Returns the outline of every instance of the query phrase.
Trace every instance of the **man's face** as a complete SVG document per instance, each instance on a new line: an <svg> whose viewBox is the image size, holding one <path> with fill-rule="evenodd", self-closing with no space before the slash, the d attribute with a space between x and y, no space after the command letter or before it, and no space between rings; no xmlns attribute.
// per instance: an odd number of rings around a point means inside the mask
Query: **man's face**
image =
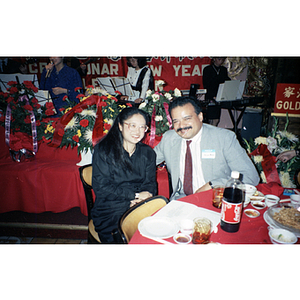
<svg viewBox="0 0 300 300"><path fill-rule="evenodd" d="M176 108L172 109L171 114L174 130L176 131L179 136L185 139L190 139L194 137L200 130L202 126L203 119L203 115L201 111L198 116L192 104L188 103L183 106L177 106Z"/></svg>

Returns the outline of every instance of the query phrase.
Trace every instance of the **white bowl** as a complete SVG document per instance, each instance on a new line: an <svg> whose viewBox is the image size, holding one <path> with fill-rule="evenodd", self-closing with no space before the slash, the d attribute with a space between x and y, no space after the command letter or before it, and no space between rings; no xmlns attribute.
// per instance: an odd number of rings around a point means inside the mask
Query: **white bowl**
<svg viewBox="0 0 300 300"><path fill-rule="evenodd" d="M173 238L176 243L179 244L186 244L190 243L192 239L190 235L181 233L177 233Z"/></svg>
<svg viewBox="0 0 300 300"><path fill-rule="evenodd" d="M295 234L287 230L283 229L277 229L273 228L269 230L269 236L273 244L293 244L297 242L297 238Z"/></svg>
<svg viewBox="0 0 300 300"><path fill-rule="evenodd" d="M278 204L278 203L280 199L278 196L270 194L266 195L265 196L265 202L268 207Z"/></svg>
<svg viewBox="0 0 300 300"><path fill-rule="evenodd" d="M263 209L267 206L266 205L264 202L260 201L251 201L251 205L256 209Z"/></svg>
<svg viewBox="0 0 300 300"><path fill-rule="evenodd" d="M248 196L252 196L257 190L258 189L254 186L249 184L244 184L245 192L246 195Z"/></svg>
<svg viewBox="0 0 300 300"><path fill-rule="evenodd" d="M291 204L295 205L299 205L300 203L300 195L294 194L292 195L290 195L291 203Z"/></svg>
<svg viewBox="0 0 300 300"><path fill-rule="evenodd" d="M189 234L193 233L194 225L194 224L193 220L187 219L183 219L181 220L180 221L180 229L181 233L188 234Z"/></svg>

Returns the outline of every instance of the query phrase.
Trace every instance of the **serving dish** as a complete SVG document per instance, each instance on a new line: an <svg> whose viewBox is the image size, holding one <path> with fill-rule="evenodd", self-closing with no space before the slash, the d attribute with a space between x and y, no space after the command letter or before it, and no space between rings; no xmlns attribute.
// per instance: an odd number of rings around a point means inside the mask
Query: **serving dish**
<svg viewBox="0 0 300 300"><path fill-rule="evenodd" d="M290 231L284 229L278 228L271 228L269 231L269 235L270 239L273 244L293 244L297 242L297 238L295 234Z"/></svg>
<svg viewBox="0 0 300 300"><path fill-rule="evenodd" d="M299 205L296 207L289 204L288 204L281 203L277 204L268 208L268 209L264 214L264 219L268 225L272 226L276 228L280 228L285 229L292 232L293 233L298 237L300 237L300 229L295 228L290 226L284 225L276 220L274 218L275 213L278 213L281 209L285 208L286 209L296 208L296 209L300 207ZM299 212L299 219L300 217L300 210Z"/></svg>

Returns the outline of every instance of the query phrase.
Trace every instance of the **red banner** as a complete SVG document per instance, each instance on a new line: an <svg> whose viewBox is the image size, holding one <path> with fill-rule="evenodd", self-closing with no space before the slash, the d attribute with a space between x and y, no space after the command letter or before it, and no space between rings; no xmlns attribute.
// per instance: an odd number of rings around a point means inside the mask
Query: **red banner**
<svg viewBox="0 0 300 300"><path fill-rule="evenodd" d="M189 90L191 84L199 84L203 89L202 78L204 67L210 64L210 57L169 57L153 57L149 58L148 65L151 69L155 80L163 80L167 84L163 87L166 91L177 88L181 90ZM86 76L82 76L83 83L84 87L91 85L97 86L97 77L126 77L128 68L126 60L126 57L89 57L83 58L69 57L65 57L66 63L71 66L79 70L80 66L80 62L86 64L86 68L87 72ZM37 74L39 79L44 67L49 63L49 58L43 57L38 57L34 63L27 63L27 70L28 74Z"/></svg>
<svg viewBox="0 0 300 300"><path fill-rule="evenodd" d="M287 84L281 83L277 85L275 101L274 112L272 115L279 116L285 116L287 112L289 116L294 117L300 117L300 84Z"/></svg>

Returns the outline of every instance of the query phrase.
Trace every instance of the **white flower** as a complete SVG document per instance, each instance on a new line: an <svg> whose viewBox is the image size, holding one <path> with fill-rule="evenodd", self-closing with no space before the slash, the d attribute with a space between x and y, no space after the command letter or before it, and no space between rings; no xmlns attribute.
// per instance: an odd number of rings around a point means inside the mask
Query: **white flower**
<svg viewBox="0 0 300 300"><path fill-rule="evenodd" d="M66 130L74 128L77 126L78 126L79 122L77 118L78 117L73 117L66 126L64 130L66 131Z"/></svg>
<svg viewBox="0 0 300 300"><path fill-rule="evenodd" d="M139 109L141 109L145 107L146 107L146 103L144 102L139 105Z"/></svg>
<svg viewBox="0 0 300 300"><path fill-rule="evenodd" d="M255 163L256 164L261 163L263 160L263 156L261 155L257 155L253 157L253 159Z"/></svg>
<svg viewBox="0 0 300 300"><path fill-rule="evenodd" d="M265 137L260 137L262 136L255 138L254 143L260 145L258 144L263 144L267 145L267 138Z"/></svg>
<svg viewBox="0 0 300 300"><path fill-rule="evenodd" d="M92 144L92 140L93 130L87 129L84 134L83 138L90 144Z"/></svg>
<svg viewBox="0 0 300 300"><path fill-rule="evenodd" d="M170 93L166 93L164 94L165 98L166 98L170 101L172 99L172 95Z"/></svg>
<svg viewBox="0 0 300 300"><path fill-rule="evenodd" d="M163 120L163 117L160 115L156 115L155 117L155 121L158 121L156 122L161 121Z"/></svg>
<svg viewBox="0 0 300 300"><path fill-rule="evenodd" d="M289 173L281 171L279 175L280 180L283 187L290 188L294 188L297 186L291 181Z"/></svg>
<svg viewBox="0 0 300 300"><path fill-rule="evenodd" d="M150 89L146 91L146 97L147 97L151 96L152 92Z"/></svg>
<svg viewBox="0 0 300 300"><path fill-rule="evenodd" d="M181 92L177 87L176 89L175 87L174 92L175 97L180 97L181 96Z"/></svg>
<svg viewBox="0 0 300 300"><path fill-rule="evenodd" d="M279 135L280 133L281 137L285 137L291 142L298 142L298 138L293 134L286 131L279 131Z"/></svg>
<svg viewBox="0 0 300 300"><path fill-rule="evenodd" d="M268 145L267 147L270 152L273 153L271 152L277 148L277 141L276 139L269 136L266 140Z"/></svg>
<svg viewBox="0 0 300 300"><path fill-rule="evenodd" d="M160 96L157 94L153 94L152 96L153 102L157 102L159 100Z"/></svg>
<svg viewBox="0 0 300 300"><path fill-rule="evenodd" d="M162 86L166 83L162 80L158 80L157 82L156 80L156 85L158 86Z"/></svg>
<svg viewBox="0 0 300 300"><path fill-rule="evenodd" d="M266 177L264 171L261 171L260 175L260 179L261 178L263 183L267 183Z"/></svg>
<svg viewBox="0 0 300 300"><path fill-rule="evenodd" d="M90 116L96 118L96 111L94 110L85 109L79 114L85 117L86 116Z"/></svg>

